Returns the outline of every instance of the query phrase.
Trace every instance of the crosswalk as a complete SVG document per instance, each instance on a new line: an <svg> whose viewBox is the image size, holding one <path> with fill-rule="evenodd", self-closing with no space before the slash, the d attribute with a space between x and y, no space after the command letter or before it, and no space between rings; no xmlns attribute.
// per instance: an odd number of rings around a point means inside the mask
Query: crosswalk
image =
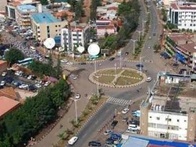
<svg viewBox="0 0 196 147"><path fill-rule="evenodd" d="M110 97L109 97L106 102L109 103L122 106L125 106L130 104L130 100L126 100L118 98Z"/></svg>

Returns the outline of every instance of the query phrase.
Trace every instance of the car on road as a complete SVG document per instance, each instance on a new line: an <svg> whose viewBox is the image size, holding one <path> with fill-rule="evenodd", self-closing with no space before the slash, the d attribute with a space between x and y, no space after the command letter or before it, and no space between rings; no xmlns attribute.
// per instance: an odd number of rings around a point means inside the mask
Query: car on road
<svg viewBox="0 0 196 147"><path fill-rule="evenodd" d="M111 61L112 61L116 58L114 57L112 57L108 60Z"/></svg>
<svg viewBox="0 0 196 147"><path fill-rule="evenodd" d="M2 75L3 77L7 75L7 72L3 72Z"/></svg>
<svg viewBox="0 0 196 147"><path fill-rule="evenodd" d="M68 142L69 145L74 145L78 139L78 138L79 137L75 136L71 138Z"/></svg>
<svg viewBox="0 0 196 147"><path fill-rule="evenodd" d="M101 143L97 141L90 141L88 144L88 146L93 147L100 147L101 145Z"/></svg>
<svg viewBox="0 0 196 147"><path fill-rule="evenodd" d="M146 82L151 82L152 80L152 78L151 77L147 77Z"/></svg>
<svg viewBox="0 0 196 147"><path fill-rule="evenodd" d="M114 131L110 130L106 130L104 133L104 135L108 135L112 133Z"/></svg>
<svg viewBox="0 0 196 147"><path fill-rule="evenodd" d="M128 113L129 109L130 108L125 107L127 108L125 108L122 110L122 114L124 114Z"/></svg>
<svg viewBox="0 0 196 147"><path fill-rule="evenodd" d="M81 97L80 94L77 93L75 96L75 99L79 99Z"/></svg>

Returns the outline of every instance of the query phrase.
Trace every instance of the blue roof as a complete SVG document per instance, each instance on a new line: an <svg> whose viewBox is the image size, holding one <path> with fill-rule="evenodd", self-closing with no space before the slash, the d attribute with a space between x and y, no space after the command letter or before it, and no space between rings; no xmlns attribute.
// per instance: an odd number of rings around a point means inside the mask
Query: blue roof
<svg viewBox="0 0 196 147"><path fill-rule="evenodd" d="M135 136L132 138L137 138L143 140L145 140L149 142L149 144L155 145L166 146L181 147L189 147L190 143L177 141L172 140L156 139L141 137L135 137ZM194 146L192 147L196 147L196 144L191 144Z"/></svg>
<svg viewBox="0 0 196 147"><path fill-rule="evenodd" d="M42 13L35 13L31 15L33 20L37 23L41 24L46 23L51 23L60 22L60 20L59 20L50 13L48 12L44 12Z"/></svg>
<svg viewBox="0 0 196 147"><path fill-rule="evenodd" d="M17 9L22 12L31 12L29 11L35 12L37 10L35 6L31 5L21 5L17 6Z"/></svg>
<svg viewBox="0 0 196 147"><path fill-rule="evenodd" d="M139 138L132 137L128 137L130 138L121 146L124 147L147 147L149 142L148 140L144 140Z"/></svg>

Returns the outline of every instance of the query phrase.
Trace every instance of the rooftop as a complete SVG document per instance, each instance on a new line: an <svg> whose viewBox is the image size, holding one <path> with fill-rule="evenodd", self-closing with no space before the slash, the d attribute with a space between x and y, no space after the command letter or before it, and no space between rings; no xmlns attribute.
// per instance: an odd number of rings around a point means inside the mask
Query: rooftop
<svg viewBox="0 0 196 147"><path fill-rule="evenodd" d="M157 139L149 137L147 137L139 135L133 135L129 136L128 140L121 146L124 147L128 147L132 146L137 147L196 147L196 144L194 143L183 142L172 140L161 139ZM129 142L129 144L126 143Z"/></svg>
<svg viewBox="0 0 196 147"><path fill-rule="evenodd" d="M19 102L12 99L8 98L4 96L0 96L0 107L1 105L0 110L0 117L2 117L9 112L21 104Z"/></svg>
<svg viewBox="0 0 196 147"><path fill-rule="evenodd" d="M36 13L31 15L32 19L37 23L40 24L47 23L51 23L60 22L60 20L59 20L50 13L46 12L42 12L44 13Z"/></svg>
<svg viewBox="0 0 196 147"><path fill-rule="evenodd" d="M17 94L12 87L6 87L2 89L0 89L0 96L5 96L12 99L17 100L19 98L19 94L18 96Z"/></svg>
<svg viewBox="0 0 196 147"><path fill-rule="evenodd" d="M177 2L179 3L175 2L173 3L171 3L171 8L175 10L196 10L196 3L189 3L191 2L187 3Z"/></svg>
<svg viewBox="0 0 196 147"><path fill-rule="evenodd" d="M151 110L153 111L157 111L162 112L160 111L168 112L172 112L185 114L190 111L196 111L196 96L195 98L196 83L192 82L189 82L189 80L190 76L180 75L168 74L164 77L162 74L160 78L161 80L157 82L154 89L153 90L153 94L150 98L146 99L148 100L147 103L148 105L148 101L151 105ZM172 78L173 82L171 80ZM181 80L184 79L184 81ZM144 105L146 103L145 101Z"/></svg>
<svg viewBox="0 0 196 147"><path fill-rule="evenodd" d="M3 64L8 63L6 61L2 60L0 60L0 65Z"/></svg>
<svg viewBox="0 0 196 147"><path fill-rule="evenodd" d="M178 33L171 33L173 34L168 34L169 38L170 38L177 44L179 48L185 51L191 52L192 53L196 51L194 47L196 46L196 35L192 34Z"/></svg>
<svg viewBox="0 0 196 147"><path fill-rule="evenodd" d="M17 6L17 9L22 12L36 12L36 10L37 10L35 6L31 5L27 5L29 4L25 5L21 5Z"/></svg>

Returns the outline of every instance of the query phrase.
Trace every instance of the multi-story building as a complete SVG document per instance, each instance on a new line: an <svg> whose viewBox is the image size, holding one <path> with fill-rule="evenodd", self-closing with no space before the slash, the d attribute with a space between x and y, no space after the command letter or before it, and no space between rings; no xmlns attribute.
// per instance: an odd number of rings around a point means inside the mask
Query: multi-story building
<svg viewBox="0 0 196 147"><path fill-rule="evenodd" d="M31 25L33 33L33 34L37 40L42 41L43 41L48 38L53 38L61 35L61 29L68 25L68 22L66 20L62 21L61 21L52 15L52 14L48 12L44 12L42 13L35 13L31 15Z"/></svg>
<svg viewBox="0 0 196 147"><path fill-rule="evenodd" d="M75 50L79 45L85 47L90 40L90 32L91 26L84 24L80 24L76 26L72 26L65 28L64 27L61 31L61 45L66 51L75 52Z"/></svg>
<svg viewBox="0 0 196 147"><path fill-rule="evenodd" d="M179 29L192 30L196 30L196 3L192 3L186 2L187 3L181 2L174 2L176 3L171 3L169 11L169 21L173 24L175 24L178 28Z"/></svg>
<svg viewBox="0 0 196 147"><path fill-rule="evenodd" d="M30 4L28 5L38 6L36 5L40 3L41 2L34 0L11 0L13 1L9 1L7 4L6 8L4 9L6 9L6 13L8 18L13 19L15 20L16 18L16 7L20 5L25 5Z"/></svg>
<svg viewBox="0 0 196 147"><path fill-rule="evenodd" d="M37 7L33 6L34 5L30 5L26 4L28 5L20 5L16 7L16 12L15 10L16 17L16 21L19 26L23 27L27 27L31 26L30 16L32 13L36 13L37 11Z"/></svg>
<svg viewBox="0 0 196 147"><path fill-rule="evenodd" d="M191 68L191 69L194 73L196 70L196 57L195 59L196 53L196 43L195 45L196 40L196 36L193 34L175 33L171 33L173 34L167 34L165 38L165 44L164 42L165 51L169 56L174 58L177 61L175 62L180 62L186 65Z"/></svg>
<svg viewBox="0 0 196 147"><path fill-rule="evenodd" d="M5 12L7 3L8 0L1 0L0 11L1 12Z"/></svg>
<svg viewBox="0 0 196 147"><path fill-rule="evenodd" d="M157 81L154 86L154 89L150 93L146 100L143 101L140 106L141 115L140 118L140 134L154 137L161 138L177 140L191 141L195 141L196 137L196 107L195 90L192 86L191 79L194 76L186 75L178 75L172 74L165 72L160 72L157 77Z"/></svg>

